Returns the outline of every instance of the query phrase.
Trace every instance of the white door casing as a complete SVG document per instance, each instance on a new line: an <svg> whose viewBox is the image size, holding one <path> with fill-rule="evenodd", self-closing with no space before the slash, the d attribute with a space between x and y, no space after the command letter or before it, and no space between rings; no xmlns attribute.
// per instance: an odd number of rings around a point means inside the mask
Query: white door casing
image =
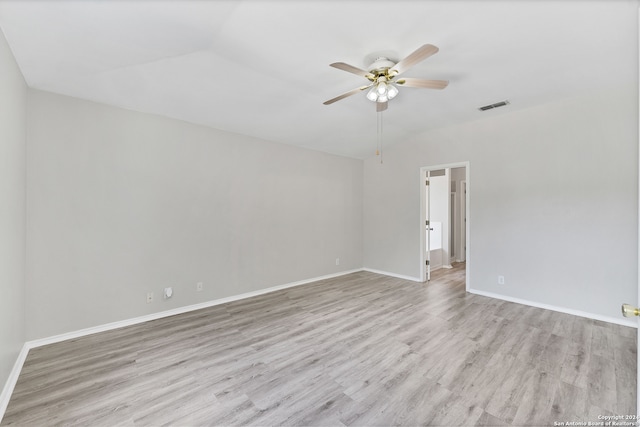
<svg viewBox="0 0 640 427"><path fill-rule="evenodd" d="M462 250L465 262L465 279L466 290L470 289L471 283L471 262L470 253L471 243L470 238L471 210L470 197L471 191L470 168L470 163L469 161L455 163L421 167L419 171L420 205L420 216L419 231L420 235L419 260L419 264L420 276L424 282L427 280L427 268L426 264L427 256L426 249L427 245L426 226L427 215L426 211L427 197L427 191L425 183L428 171L457 168L465 168L465 181L466 194L464 198L464 206L466 222L463 226L464 230L460 233L465 235L466 245Z"/></svg>

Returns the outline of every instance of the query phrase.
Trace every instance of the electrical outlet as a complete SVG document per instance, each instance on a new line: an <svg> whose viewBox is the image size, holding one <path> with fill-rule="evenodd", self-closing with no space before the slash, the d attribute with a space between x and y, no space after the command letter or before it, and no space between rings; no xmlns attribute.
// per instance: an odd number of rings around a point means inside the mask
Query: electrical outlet
<svg viewBox="0 0 640 427"><path fill-rule="evenodd" d="M146 301L147 303L151 303L153 301L154 297L154 296L153 292L149 292L147 293L147 297Z"/></svg>
<svg viewBox="0 0 640 427"><path fill-rule="evenodd" d="M338 265L340 265L340 259L338 258L337 257L335 263L336 267Z"/></svg>
<svg viewBox="0 0 640 427"><path fill-rule="evenodd" d="M168 288L164 288L164 298L167 299L171 298L173 294L173 290L172 287L166 287Z"/></svg>
<svg viewBox="0 0 640 427"><path fill-rule="evenodd" d="M201 292L199 291L203 291L203 282L197 282L196 287L196 291Z"/></svg>
<svg viewBox="0 0 640 427"><path fill-rule="evenodd" d="M501 275L499 275L498 278L498 284L500 285L504 285L505 283L505 277Z"/></svg>

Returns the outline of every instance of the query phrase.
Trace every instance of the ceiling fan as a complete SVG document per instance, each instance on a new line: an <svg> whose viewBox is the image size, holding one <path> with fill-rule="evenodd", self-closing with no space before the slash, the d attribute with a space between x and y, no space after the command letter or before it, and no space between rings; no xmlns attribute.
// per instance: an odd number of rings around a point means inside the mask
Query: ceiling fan
<svg viewBox="0 0 640 427"><path fill-rule="evenodd" d="M343 70L366 78L370 83L340 95L323 103L324 105L328 105L368 89L367 98L372 101L376 102L376 111L380 112L388 109L388 102L398 94L398 86L434 89L444 89L448 84L447 80L431 80L412 78L396 78L419 62L424 60L438 52L438 48L430 44L425 44L397 63L385 57L380 57L368 67L369 72L342 62L330 63L331 67Z"/></svg>

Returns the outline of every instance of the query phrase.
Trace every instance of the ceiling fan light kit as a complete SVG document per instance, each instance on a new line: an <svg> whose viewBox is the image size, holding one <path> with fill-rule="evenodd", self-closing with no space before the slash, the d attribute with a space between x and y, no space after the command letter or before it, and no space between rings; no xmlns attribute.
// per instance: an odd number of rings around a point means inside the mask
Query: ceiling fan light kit
<svg viewBox="0 0 640 427"><path fill-rule="evenodd" d="M399 92L397 87L392 83L387 80L385 76L382 76L376 79L377 83L371 88L367 94L367 98L372 101L377 102L383 103L394 98Z"/></svg>

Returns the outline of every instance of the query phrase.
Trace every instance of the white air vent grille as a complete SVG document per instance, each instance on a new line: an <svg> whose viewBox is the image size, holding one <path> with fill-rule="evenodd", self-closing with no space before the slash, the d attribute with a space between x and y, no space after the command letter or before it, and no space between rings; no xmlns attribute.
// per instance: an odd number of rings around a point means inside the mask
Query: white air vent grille
<svg viewBox="0 0 640 427"><path fill-rule="evenodd" d="M505 100L505 101L498 102L493 104L483 106L478 108L481 111L486 111L492 109L509 105L509 101Z"/></svg>

